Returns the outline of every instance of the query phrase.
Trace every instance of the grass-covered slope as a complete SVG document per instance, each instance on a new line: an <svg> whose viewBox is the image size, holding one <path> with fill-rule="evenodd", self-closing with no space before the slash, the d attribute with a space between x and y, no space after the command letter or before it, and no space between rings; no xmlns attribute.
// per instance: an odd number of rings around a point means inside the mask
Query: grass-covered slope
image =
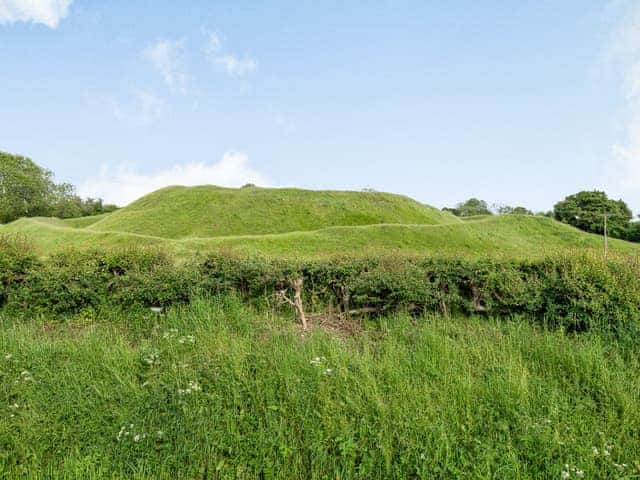
<svg viewBox="0 0 640 480"><path fill-rule="evenodd" d="M437 225L380 225L331 227L313 231L258 235L246 235L204 238L170 239L149 235L118 232L102 232L87 228L71 228L64 221L38 218L24 219L0 228L0 234L17 235L30 243L43 255L69 248L117 247L157 245L182 256L223 250L249 254L302 258L335 256L344 254L357 255L399 253L410 255L449 256L496 256L516 258L536 258L560 250L601 250L603 237L583 232L545 217L519 216L498 216L471 222ZM619 240L611 239L609 244L611 252L636 255L640 253L640 245Z"/></svg>
<svg viewBox="0 0 640 480"><path fill-rule="evenodd" d="M602 249L602 237L588 234L545 217L521 216L485 216L463 221L449 214L399 195L374 192L347 192L252 188L236 189L203 186L199 187L169 187L145 196L127 207L109 214L70 220L43 218L22 219L0 228L0 234L18 235L33 245L43 256L68 247L85 248L160 245L179 255L189 255L221 250L270 256L313 257L353 254L403 253L411 255L425 255L504 256L518 258L539 257L559 249ZM632 254L640 253L640 245L612 239L610 245L613 252Z"/></svg>
<svg viewBox="0 0 640 480"><path fill-rule="evenodd" d="M211 186L192 187L168 187L145 196L126 207L102 218L89 227L93 231L128 232L174 239L193 237L214 237L234 235L253 235L315 230L335 226L349 226L379 224L440 224L460 221L451 215L403 196L376 192L318 191L295 189L280 189L250 188L234 189Z"/></svg>

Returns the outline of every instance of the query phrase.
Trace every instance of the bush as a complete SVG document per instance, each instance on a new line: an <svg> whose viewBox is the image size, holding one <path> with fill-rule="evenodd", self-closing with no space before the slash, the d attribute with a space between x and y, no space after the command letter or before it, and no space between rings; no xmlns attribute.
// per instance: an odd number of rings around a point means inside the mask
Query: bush
<svg viewBox="0 0 640 480"><path fill-rule="evenodd" d="M578 332L597 329L617 332L640 326L640 270L636 264L620 258L607 261L583 255L552 256L540 261L482 260L474 261L444 258L408 258L402 257L356 258L345 257L328 260L294 261L226 255L216 255L197 262L177 266L170 256L156 250L144 250L68 252L43 260L36 259L28 250L5 240L0 246L0 304L15 311L42 312L63 315L107 307L134 308L187 303L199 296L235 293L246 301L272 305L276 292L290 289L290 280L302 277L304 281L303 299L307 310L316 311L329 309L346 315L365 313L375 316L403 310L419 315L429 312L448 314L504 316L522 315L555 328L559 327Z"/></svg>

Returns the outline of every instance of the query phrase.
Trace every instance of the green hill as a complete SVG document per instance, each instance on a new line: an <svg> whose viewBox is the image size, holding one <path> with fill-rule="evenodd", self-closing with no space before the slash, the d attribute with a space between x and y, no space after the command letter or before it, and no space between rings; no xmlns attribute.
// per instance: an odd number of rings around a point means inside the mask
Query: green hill
<svg viewBox="0 0 640 480"><path fill-rule="evenodd" d="M249 234L254 235L317 230L325 227L382 224L419 224L426 225L459 222L456 217L403 196L374 192L318 191L295 189L267 189L254 187L238 189L223 188L211 186L192 187L168 187L145 196L126 207L102 218L87 228L101 232L127 232L173 239L190 238L202 238Z"/></svg>
<svg viewBox="0 0 640 480"><path fill-rule="evenodd" d="M145 196L127 207L112 213L78 219L27 218L0 227L0 234L18 235L34 245L38 252L45 255L71 247L80 248L138 246L161 246L181 256L224 250L247 254L294 257L316 257L346 254L364 255L394 252L415 255L478 256L504 256L516 258L535 258L562 249L602 249L602 238L544 217L510 215L477 217L463 222L450 214L399 195L373 192L346 192L251 188L235 189L203 186L199 187L169 187ZM640 245L612 239L610 245L613 252L638 255Z"/></svg>

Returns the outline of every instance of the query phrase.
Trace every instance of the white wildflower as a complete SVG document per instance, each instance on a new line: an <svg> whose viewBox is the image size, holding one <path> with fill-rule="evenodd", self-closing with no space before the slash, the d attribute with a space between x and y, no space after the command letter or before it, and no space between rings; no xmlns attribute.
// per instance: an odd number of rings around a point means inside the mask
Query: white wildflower
<svg viewBox="0 0 640 480"><path fill-rule="evenodd" d="M584 471L580 469L576 469L575 472L576 476L579 478L584 478Z"/></svg>
<svg viewBox="0 0 640 480"><path fill-rule="evenodd" d="M188 335L179 338L178 341L181 344L189 343L190 344L194 344L195 342L195 337L192 335Z"/></svg>
<svg viewBox="0 0 640 480"><path fill-rule="evenodd" d="M148 365L150 366L154 366L158 364L159 362L159 352L155 351L153 351L143 358L143 362Z"/></svg>
<svg viewBox="0 0 640 480"><path fill-rule="evenodd" d="M333 369L329 368L327 368L324 372L325 375L329 375L333 373Z"/></svg>
<svg viewBox="0 0 640 480"><path fill-rule="evenodd" d="M315 366L316 366L320 365L323 361L327 361L325 357L314 357L309 363Z"/></svg>
<svg viewBox="0 0 640 480"><path fill-rule="evenodd" d="M172 328L167 331L163 333L162 338L165 339L169 339L177 337L178 333L178 329L174 328Z"/></svg>
<svg viewBox="0 0 640 480"><path fill-rule="evenodd" d="M9 409L14 410L18 409L19 407L20 406L16 403L12 403L14 404L9 405Z"/></svg>
<svg viewBox="0 0 640 480"><path fill-rule="evenodd" d="M4 359L7 360L7 361L12 359L13 357L14 356L10 353L7 353L4 355Z"/></svg>
<svg viewBox="0 0 640 480"><path fill-rule="evenodd" d="M201 387L197 381L189 381L188 385L185 389L177 389L178 395L188 395L192 393L201 391Z"/></svg>
<svg viewBox="0 0 640 480"><path fill-rule="evenodd" d="M598 456L599 454L600 453L598 448L594 446L592 449L593 456Z"/></svg>
<svg viewBox="0 0 640 480"><path fill-rule="evenodd" d="M565 470L563 470L561 474L561 479L565 480L570 478L570 472Z"/></svg>
<svg viewBox="0 0 640 480"><path fill-rule="evenodd" d="M162 307L150 307L150 310L154 313L158 313L156 314L162 313L163 309Z"/></svg>

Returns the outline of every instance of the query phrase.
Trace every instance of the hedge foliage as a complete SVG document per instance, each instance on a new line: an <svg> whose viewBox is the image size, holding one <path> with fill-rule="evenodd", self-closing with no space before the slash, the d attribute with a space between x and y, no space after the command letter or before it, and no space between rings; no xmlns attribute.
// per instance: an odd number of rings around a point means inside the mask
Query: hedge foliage
<svg viewBox="0 0 640 480"><path fill-rule="evenodd" d="M307 311L322 311L330 307L335 311L358 313L364 311L377 315L399 310L408 310L415 313L440 312L447 314L482 314L494 316L523 315L553 327L561 326L572 331L584 331L596 328L617 331L640 326L640 270L635 262L621 259L608 260L581 255L559 255L536 261L482 260L389 257L377 258L337 258L330 260L302 261L275 260L218 255L180 265L164 253L152 250L98 251L70 251L42 261L20 245L0 240L0 307L16 312L63 315L114 307L120 308L162 306L188 302L194 297L233 292L249 301L275 304L276 291L290 289L289 281L295 278L304 278L303 298Z"/></svg>

